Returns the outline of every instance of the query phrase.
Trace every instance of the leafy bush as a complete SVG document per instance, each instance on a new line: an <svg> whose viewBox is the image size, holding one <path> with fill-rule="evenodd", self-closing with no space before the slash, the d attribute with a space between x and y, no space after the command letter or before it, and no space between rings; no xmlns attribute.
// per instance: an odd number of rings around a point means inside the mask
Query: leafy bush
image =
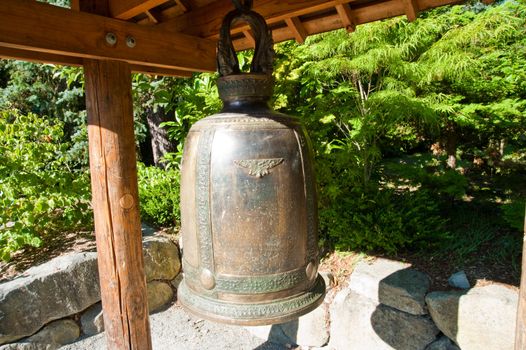
<svg viewBox="0 0 526 350"><path fill-rule="evenodd" d="M13 252L27 245L40 246L48 235L65 230L77 230L92 227L92 215L90 204L89 178L86 171L71 169L67 161L68 144L62 142L63 134L63 123L59 121L52 123L33 114L22 115L13 110L0 112L0 258L8 260Z"/></svg>
<svg viewBox="0 0 526 350"><path fill-rule="evenodd" d="M515 200L510 203L504 204L501 208L505 221L512 227L522 232L525 227L525 212L526 202L523 198L522 200Z"/></svg>
<svg viewBox="0 0 526 350"><path fill-rule="evenodd" d="M402 184L420 188L443 197L453 199L461 199L466 193L468 186L468 180L464 175L455 170L447 168L440 160L430 155L425 155L417 154L400 158L384 161L383 175L385 179L394 182L398 185Z"/></svg>
<svg viewBox="0 0 526 350"><path fill-rule="evenodd" d="M427 248L440 243L449 236L445 228L446 220L442 219L437 205L425 191L405 192L400 193L390 190L379 190L366 192L359 190L349 192L331 205L320 210L320 225L322 232L338 249L354 249L370 251L379 250L391 253L395 253L404 248Z"/></svg>
<svg viewBox="0 0 526 350"><path fill-rule="evenodd" d="M180 221L180 214L179 201L180 187L179 182L180 174L178 169L162 169L154 167L148 167L141 163L138 163L138 178L140 205L141 214L143 219L155 225L162 226L171 226L178 225Z"/></svg>

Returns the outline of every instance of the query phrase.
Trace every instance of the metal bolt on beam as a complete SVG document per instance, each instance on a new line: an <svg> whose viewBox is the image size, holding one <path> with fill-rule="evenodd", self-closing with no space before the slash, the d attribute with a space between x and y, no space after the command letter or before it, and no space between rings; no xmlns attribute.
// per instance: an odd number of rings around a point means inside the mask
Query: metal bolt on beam
<svg viewBox="0 0 526 350"><path fill-rule="evenodd" d="M136 39L132 36L127 36L126 39L126 45L130 48L134 48L136 45Z"/></svg>
<svg viewBox="0 0 526 350"><path fill-rule="evenodd" d="M109 32L107 32L105 37L106 43L112 46L116 45L117 41L117 37L115 33Z"/></svg>

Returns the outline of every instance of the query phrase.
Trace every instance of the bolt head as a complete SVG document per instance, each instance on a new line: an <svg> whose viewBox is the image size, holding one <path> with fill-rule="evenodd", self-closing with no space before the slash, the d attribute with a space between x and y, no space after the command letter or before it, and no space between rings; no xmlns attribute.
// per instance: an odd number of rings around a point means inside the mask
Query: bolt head
<svg viewBox="0 0 526 350"><path fill-rule="evenodd" d="M117 41L117 37L115 33L109 32L107 32L105 37L106 43L112 46L116 45Z"/></svg>
<svg viewBox="0 0 526 350"><path fill-rule="evenodd" d="M126 45L130 48L134 48L136 45L136 40L135 38L131 36L127 36L126 39Z"/></svg>

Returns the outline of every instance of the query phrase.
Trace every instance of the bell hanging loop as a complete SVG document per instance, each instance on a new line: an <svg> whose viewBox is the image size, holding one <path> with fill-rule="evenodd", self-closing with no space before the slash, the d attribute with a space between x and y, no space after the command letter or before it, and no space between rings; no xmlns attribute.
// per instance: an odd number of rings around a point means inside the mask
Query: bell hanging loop
<svg viewBox="0 0 526 350"><path fill-rule="evenodd" d="M273 46L274 44L271 31L268 27L264 18L259 14L251 10L252 6L252 1L245 1L242 3L237 0L233 0L236 9L228 13L223 20L220 30L220 37L217 49L217 66L221 77L236 74L240 74L239 62L233 44L231 36L231 29L234 22L239 21L243 21L249 24L256 42L254 55L251 67L251 73L259 73L271 75L273 70L273 64L275 53Z"/></svg>

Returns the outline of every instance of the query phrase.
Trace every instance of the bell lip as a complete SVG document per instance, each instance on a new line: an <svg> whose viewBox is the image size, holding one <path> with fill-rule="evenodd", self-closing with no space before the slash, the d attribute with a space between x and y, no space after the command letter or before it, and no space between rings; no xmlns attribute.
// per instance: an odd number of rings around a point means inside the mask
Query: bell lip
<svg viewBox="0 0 526 350"><path fill-rule="evenodd" d="M288 322L296 319L314 310L323 303L326 292L326 286L322 277L318 274L316 279L311 288L301 293L283 300L292 301L299 300L308 293L315 293L315 299L311 302L303 306L289 312L268 317L240 318L231 317L212 313L189 302L185 298L184 293L192 293L188 288L184 280L180 284L177 297L181 306L195 316L214 322L231 325L248 326L259 326L270 325ZM197 296L199 299L208 300L212 303L226 308L239 306L239 304L225 302L215 299L209 298L202 296ZM242 304L244 306L253 306L255 310L259 306L272 304L272 302L267 303L263 302L262 303Z"/></svg>
<svg viewBox="0 0 526 350"><path fill-rule="evenodd" d="M220 99L225 102L244 101L268 101L273 94L274 82L273 76L269 74L259 73L239 73L220 77L217 82L219 95Z"/></svg>

